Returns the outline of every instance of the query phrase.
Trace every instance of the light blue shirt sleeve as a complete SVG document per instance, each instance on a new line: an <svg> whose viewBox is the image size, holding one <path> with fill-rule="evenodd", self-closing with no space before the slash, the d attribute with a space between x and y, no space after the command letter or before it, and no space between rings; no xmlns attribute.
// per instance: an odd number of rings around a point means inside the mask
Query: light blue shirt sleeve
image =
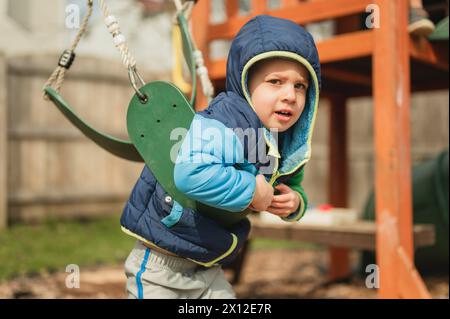
<svg viewBox="0 0 450 319"><path fill-rule="evenodd" d="M174 171L174 181L177 188L189 197L207 205L234 212L243 211L252 202L256 184L255 176L252 172L236 168L237 164L244 163L244 150L242 144L233 130L227 127L221 122L214 119L205 118L200 115L196 114L189 130L182 144L176 160Z"/></svg>

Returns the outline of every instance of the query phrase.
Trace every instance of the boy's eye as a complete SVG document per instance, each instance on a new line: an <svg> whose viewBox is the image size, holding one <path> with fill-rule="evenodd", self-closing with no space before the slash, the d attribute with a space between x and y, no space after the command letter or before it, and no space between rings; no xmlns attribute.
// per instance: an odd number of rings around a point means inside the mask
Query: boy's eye
<svg viewBox="0 0 450 319"><path fill-rule="evenodd" d="M281 81L278 79L271 79L267 81L270 83L273 84L281 84Z"/></svg>
<svg viewBox="0 0 450 319"><path fill-rule="evenodd" d="M305 84L301 83L297 83L295 86L296 89L305 90L307 89L305 88L307 88Z"/></svg>

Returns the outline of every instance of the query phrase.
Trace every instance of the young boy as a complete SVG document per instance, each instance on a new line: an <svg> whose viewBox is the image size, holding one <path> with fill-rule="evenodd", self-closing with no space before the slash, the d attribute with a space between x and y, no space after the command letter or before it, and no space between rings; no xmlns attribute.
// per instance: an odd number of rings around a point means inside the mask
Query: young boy
<svg viewBox="0 0 450 319"><path fill-rule="evenodd" d="M231 215L249 209L256 211L268 211L287 221L298 221L306 211L307 199L301 185L305 163L309 160L311 151L311 139L318 102L320 83L320 69L317 50L311 35L301 27L288 20L261 15L252 19L242 28L233 41L228 58L226 85L226 92L219 94L205 110L197 113L179 151L174 171L174 181L177 188L191 198L206 205L220 208ZM124 210L121 220L122 229L139 240L126 261L127 289L130 298L236 298L231 286L226 280L220 265L233 261L246 240L250 229L249 220L245 218L229 227L223 227L217 222L191 209L182 207L166 193L149 169L145 167Z"/></svg>

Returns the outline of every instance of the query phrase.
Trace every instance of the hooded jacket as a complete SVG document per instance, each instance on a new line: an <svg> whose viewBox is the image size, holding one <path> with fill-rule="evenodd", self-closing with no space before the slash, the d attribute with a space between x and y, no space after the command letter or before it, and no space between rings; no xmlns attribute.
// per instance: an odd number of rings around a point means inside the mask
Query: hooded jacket
<svg viewBox="0 0 450 319"><path fill-rule="evenodd" d="M255 189L255 176L262 173L272 185L283 182L299 193L301 198L299 208L283 220L298 221L303 215L307 206L307 198L301 185L305 165L311 157L311 140L318 104L320 85L320 68L317 50L311 35L300 26L290 21L265 15L258 15L243 26L232 43L227 62L226 91L218 95L205 110L196 113L189 130L181 145L174 169L174 181L177 188L188 196L206 205L219 208L231 214L245 210L251 203ZM121 220L122 230L152 245L156 245L171 252L205 266L228 263L234 259L247 238L250 228L247 218L228 228L224 228L214 221L188 208L183 207L169 196L157 181L146 165L126 205ZM278 149L277 136L264 127L253 108L248 88L248 72L255 63L270 58L286 58L299 62L308 70L310 77L304 110L296 123L278 136L281 142Z"/></svg>

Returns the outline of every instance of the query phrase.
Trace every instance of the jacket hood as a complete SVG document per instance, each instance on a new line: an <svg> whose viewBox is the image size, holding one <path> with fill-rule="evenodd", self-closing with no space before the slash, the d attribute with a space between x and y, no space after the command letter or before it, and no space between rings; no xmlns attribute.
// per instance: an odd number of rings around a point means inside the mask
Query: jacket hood
<svg viewBox="0 0 450 319"><path fill-rule="evenodd" d="M228 58L227 65L226 90L233 92L245 99L249 105L253 108L247 84L248 80L248 72L255 63L265 59L274 58L286 58L294 60L300 63L310 72L310 85L308 89L304 110L299 120L285 132L279 133L283 138L283 145L280 145L283 156L283 160L279 169L280 174L286 174L296 170L309 160L311 151L311 140L317 109L321 84L320 67L318 53L312 36L302 27L289 20L274 17L266 15L259 15L247 22L241 29L232 42ZM269 154L280 158L276 141L267 129L265 136L269 146Z"/></svg>

